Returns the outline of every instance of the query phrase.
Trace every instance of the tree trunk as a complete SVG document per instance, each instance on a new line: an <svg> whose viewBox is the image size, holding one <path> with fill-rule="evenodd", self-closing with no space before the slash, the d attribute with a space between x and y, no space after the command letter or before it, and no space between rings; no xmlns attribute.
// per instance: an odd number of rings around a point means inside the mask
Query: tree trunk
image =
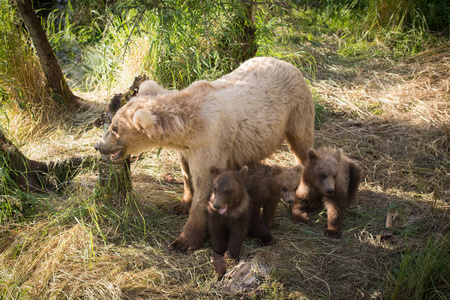
<svg viewBox="0 0 450 300"><path fill-rule="evenodd" d="M99 187L101 188L101 195L104 200L111 203L115 207L123 207L127 194L131 193L132 189L130 165L130 156L128 156L122 161L115 162L111 160L109 155L101 155L101 157L98 166L99 175L98 180ZM107 131L111 123L113 117L117 111L122 105L121 103L124 96L123 94L116 94L111 100L106 114L103 115L103 134Z"/></svg>
<svg viewBox="0 0 450 300"><path fill-rule="evenodd" d="M131 174L130 168L131 160L130 156L128 156L122 161L112 162L109 155L101 155L101 158L98 164L99 178L98 182L103 198L114 206L119 208L124 206L126 198L132 191ZM133 84L125 94L117 94L111 99L106 113L102 114L103 132L107 131L116 112L134 96L138 92L139 86L146 78L145 76L139 76L134 79Z"/></svg>
<svg viewBox="0 0 450 300"><path fill-rule="evenodd" d="M245 15L240 17L237 21L239 22L238 25L242 31L240 35L238 35L238 42L242 45L242 49L240 53L236 58L239 62L243 62L255 56L258 49L258 45L256 42L256 32L254 12L255 6L253 3L244 3L245 11Z"/></svg>
<svg viewBox="0 0 450 300"><path fill-rule="evenodd" d="M81 168L86 168L91 166L96 163L96 158L90 157L80 158L82 157L73 157L66 160L46 163L29 159L16 147L5 136L0 129L0 165L2 172L2 181L8 186L28 192L45 192L51 190L57 190L61 188L64 182L71 180Z"/></svg>
<svg viewBox="0 0 450 300"><path fill-rule="evenodd" d="M256 42L256 31L254 14L255 4L251 3L241 3L242 11L236 14L230 21L229 28L231 28L228 35L226 33L219 44L219 50L228 55L228 57L234 60L234 64L231 65L231 71L238 67L243 62L255 56L258 49L258 45Z"/></svg>
<svg viewBox="0 0 450 300"><path fill-rule="evenodd" d="M33 9L32 4L30 0L15 0L19 13L24 22L32 42L34 46L46 79L46 87L51 90L53 94L60 98L61 104L70 106L70 105L74 104L85 109L91 108L91 105L83 100L74 95L68 86L56 57L47 38L39 20Z"/></svg>

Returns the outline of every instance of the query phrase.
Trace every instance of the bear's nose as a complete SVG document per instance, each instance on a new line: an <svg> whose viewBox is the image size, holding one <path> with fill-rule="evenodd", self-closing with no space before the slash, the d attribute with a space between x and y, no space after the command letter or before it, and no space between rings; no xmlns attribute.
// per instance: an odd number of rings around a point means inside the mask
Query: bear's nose
<svg viewBox="0 0 450 300"><path fill-rule="evenodd" d="M99 150L98 146L98 143L99 142L95 143L94 148L97 152Z"/></svg>
<svg viewBox="0 0 450 300"><path fill-rule="evenodd" d="M328 195L332 195L334 193L334 189L330 188L326 190L326 191Z"/></svg>
<svg viewBox="0 0 450 300"><path fill-rule="evenodd" d="M213 207L216 209L220 209L220 205L216 203L212 205L214 206Z"/></svg>
<svg viewBox="0 0 450 300"><path fill-rule="evenodd" d="M295 201L292 199L290 199L289 198L288 203L293 203Z"/></svg>

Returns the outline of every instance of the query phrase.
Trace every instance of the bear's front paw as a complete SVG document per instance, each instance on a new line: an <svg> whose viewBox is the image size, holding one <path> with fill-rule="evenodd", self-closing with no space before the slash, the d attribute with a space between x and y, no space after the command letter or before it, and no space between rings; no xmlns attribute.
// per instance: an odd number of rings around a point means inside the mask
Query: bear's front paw
<svg viewBox="0 0 450 300"><path fill-rule="evenodd" d="M170 211L171 214L174 215L188 215L190 207L189 203L185 202L186 201L181 201L181 202L174 205Z"/></svg>
<svg viewBox="0 0 450 300"><path fill-rule="evenodd" d="M189 252L194 250L194 249L187 239L181 236L179 236L176 240L169 245L169 251L179 252L184 253Z"/></svg>
<svg viewBox="0 0 450 300"><path fill-rule="evenodd" d="M342 234L342 229L338 228L326 228L324 232L324 235L331 238L339 238Z"/></svg>

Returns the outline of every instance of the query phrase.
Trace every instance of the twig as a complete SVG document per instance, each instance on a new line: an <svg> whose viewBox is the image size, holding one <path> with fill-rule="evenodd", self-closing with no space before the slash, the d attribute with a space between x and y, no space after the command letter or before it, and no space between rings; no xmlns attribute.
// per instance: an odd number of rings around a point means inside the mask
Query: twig
<svg viewBox="0 0 450 300"><path fill-rule="evenodd" d="M122 57L122 62L124 62L125 58L125 56L129 43L130 40L135 28L142 18L144 13L145 13L145 9L144 8L138 16L136 16L136 19L138 20L135 21L132 29L126 41L125 42L124 46L121 48L124 48L123 59Z"/></svg>
<svg viewBox="0 0 450 300"><path fill-rule="evenodd" d="M207 49L209 52L209 47L211 44L211 43L208 32L208 27L206 15L205 11L204 6L203 0L201 0L202 12L203 12L205 27L205 34L208 41L208 49Z"/></svg>

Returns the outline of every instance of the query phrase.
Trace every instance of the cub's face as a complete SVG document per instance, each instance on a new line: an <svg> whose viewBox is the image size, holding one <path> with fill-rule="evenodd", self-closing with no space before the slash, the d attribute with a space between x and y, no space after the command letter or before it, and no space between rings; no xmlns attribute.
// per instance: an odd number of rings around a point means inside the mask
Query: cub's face
<svg viewBox="0 0 450 300"><path fill-rule="evenodd" d="M247 174L247 167L245 167L239 171L223 170L214 167L210 167L210 171L213 175L215 177L213 183L213 190L212 195L210 199L210 206L221 214L223 214L234 207L239 205L243 191L245 189L245 185L244 181Z"/></svg>
<svg viewBox="0 0 450 300"><path fill-rule="evenodd" d="M313 181L316 186L321 193L326 196L330 196L334 194L338 172L339 165L343 156L343 152L342 149L333 149L326 147L322 147L317 151L313 149L308 150L308 157L309 161L308 164L309 174L312 174Z"/></svg>
<svg viewBox="0 0 450 300"><path fill-rule="evenodd" d="M333 159L334 158L330 158L325 160L320 160L315 163L313 167L313 175L316 181L317 188L319 188L323 195L328 196L333 195L335 191L335 184L337 176L338 164L337 160Z"/></svg>
<svg viewBox="0 0 450 300"><path fill-rule="evenodd" d="M278 186L281 190L280 194L282 199L287 203L293 203L295 199L295 195L301 180L301 176L303 168L303 165L300 164L291 168L285 168L274 166L273 169L276 174L278 172L275 179L278 183L277 187ZM280 170L276 169L280 168Z"/></svg>
<svg viewBox="0 0 450 300"><path fill-rule="evenodd" d="M122 159L127 155L140 152L148 149L152 146L149 138L143 131L139 129L133 121L135 115L130 111L129 102L119 110L113 118L108 130L104 133L102 137L95 145L95 149L104 155L109 155L113 161Z"/></svg>

